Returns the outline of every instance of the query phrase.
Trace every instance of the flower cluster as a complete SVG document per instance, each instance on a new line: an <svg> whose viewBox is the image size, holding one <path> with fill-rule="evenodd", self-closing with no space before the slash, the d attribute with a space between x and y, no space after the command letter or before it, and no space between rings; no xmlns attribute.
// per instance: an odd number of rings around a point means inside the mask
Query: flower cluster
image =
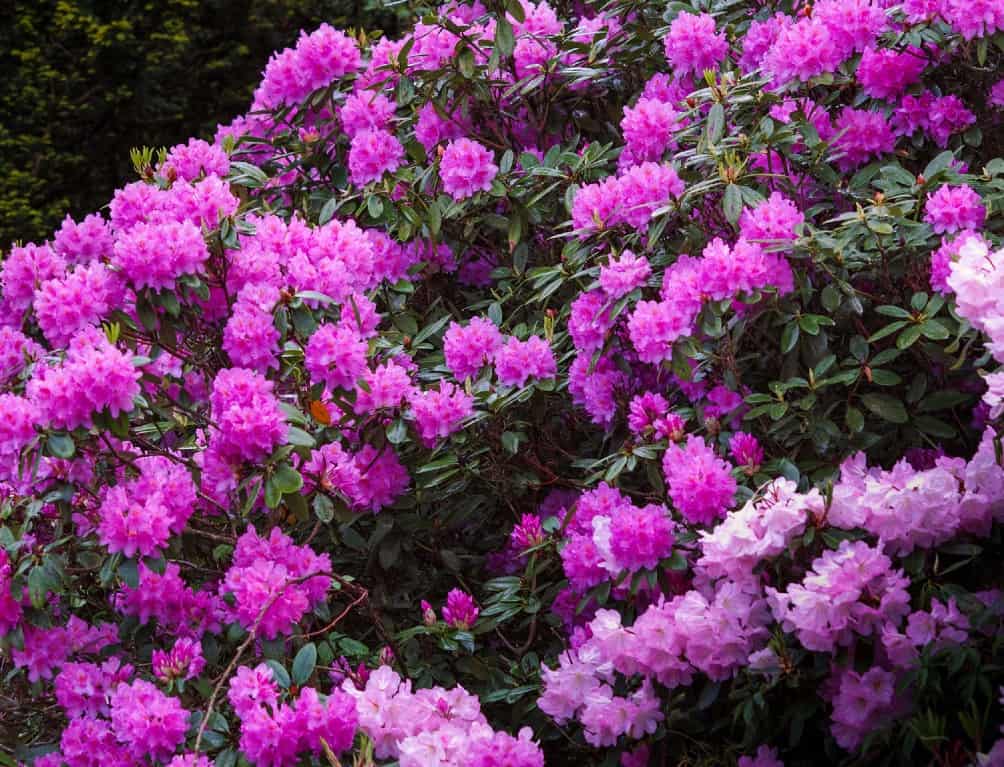
<svg viewBox="0 0 1004 767"><path fill-rule="evenodd" d="M252 527L240 537L234 550L233 563L221 585L221 594L234 596L234 615L237 621L247 629L255 628L263 636L271 639L282 633L289 632L308 610L322 602L330 584L331 565L327 554L316 555L309 547L297 546L277 528L273 528L268 538L260 538Z"/></svg>
<svg viewBox="0 0 1004 767"><path fill-rule="evenodd" d="M861 749L860 760L932 758L912 738L925 708L942 733L923 740L937 762L977 761L999 719L995 638L1004 627L999 560L1004 488L999 432L1004 411L1004 290L1001 240L1004 164L990 157L1004 101L998 33L1004 20L996 0L823 0L788 11L747 3L624 4L508 2L504 11L461 0L437 7L396 40L320 26L270 58L248 111L207 139L177 144L114 194L105 213L65 220L48 242L12 245L0 269L0 631L14 701L55 700L16 718L15 735L53 750L30 767L194 767L392 760L404 767L542 767L544 760L640 765L695 761L773 767ZM941 714L959 701L962 690L986 720L977 727ZM744 742L729 740L742 718Z"/></svg>

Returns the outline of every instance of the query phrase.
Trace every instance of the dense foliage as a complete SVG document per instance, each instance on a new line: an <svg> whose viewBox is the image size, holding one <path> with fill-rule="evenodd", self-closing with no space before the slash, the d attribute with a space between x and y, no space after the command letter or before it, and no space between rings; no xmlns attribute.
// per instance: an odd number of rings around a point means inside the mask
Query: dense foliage
<svg viewBox="0 0 1004 767"><path fill-rule="evenodd" d="M373 764L534 767L541 764L640 765L1001 764L1004 474L998 428L1004 400L1004 181L1002 141L1004 10L996 0L824 0L812 5L622 0L598 6L518 2L444 6L400 38L360 42L325 24L270 60L249 111L204 140L131 155L140 179L117 190L105 216L67 222L45 243L12 247L2 267L0 615L4 678L0 762L40 767Z"/></svg>
<svg viewBox="0 0 1004 767"><path fill-rule="evenodd" d="M126 148L146 144L170 146L193 135L212 134L217 122L244 109L270 52L294 41L302 28L314 28L320 19L358 29L395 31L400 19L388 4L341 0L301 0L279 3L263 0L33 0L0 4L0 170L0 241L43 239L69 213L80 216L98 208L132 173Z"/></svg>

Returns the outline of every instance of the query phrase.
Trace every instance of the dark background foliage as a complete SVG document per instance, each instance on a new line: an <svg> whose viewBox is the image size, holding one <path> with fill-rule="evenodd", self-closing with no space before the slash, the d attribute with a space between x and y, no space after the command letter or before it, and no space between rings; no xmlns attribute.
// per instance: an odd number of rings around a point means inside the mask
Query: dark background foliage
<svg viewBox="0 0 1004 767"><path fill-rule="evenodd" d="M106 205L114 189L132 177L129 146L170 146L194 136L211 138L217 124L244 112L271 52L293 44L302 29L312 29L324 20L339 27L394 34L408 4L393 5L373 0L0 0L0 171L0 242L5 249L12 240L41 240L49 235L67 213L78 217Z"/></svg>

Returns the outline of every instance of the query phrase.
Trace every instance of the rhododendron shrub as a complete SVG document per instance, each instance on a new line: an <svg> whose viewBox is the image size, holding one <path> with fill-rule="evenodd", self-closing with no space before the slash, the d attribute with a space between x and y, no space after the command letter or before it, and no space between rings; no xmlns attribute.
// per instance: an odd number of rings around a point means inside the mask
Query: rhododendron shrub
<svg viewBox="0 0 1004 767"><path fill-rule="evenodd" d="M996 2L837 0L803 3L492 2L428 7L400 40L353 34L322 22L270 58L247 114L169 151L134 150L137 179L118 189L106 209L63 224L48 242L11 244L0 273L0 763L41 767L380 764L462 767L566 765L997 764L1003 752L1004 617L1002 416L1004 403L1004 97L1004 14Z"/></svg>

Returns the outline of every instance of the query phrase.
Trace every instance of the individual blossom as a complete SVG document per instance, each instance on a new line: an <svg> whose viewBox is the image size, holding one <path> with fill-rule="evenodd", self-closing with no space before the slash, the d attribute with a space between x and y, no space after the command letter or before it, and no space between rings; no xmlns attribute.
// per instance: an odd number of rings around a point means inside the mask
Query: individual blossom
<svg viewBox="0 0 1004 767"><path fill-rule="evenodd" d="M486 734L472 738L468 745L465 764L471 767L544 767L544 755L538 744L533 741L533 731L528 727L523 727L515 738L504 732L496 732L490 735Z"/></svg>
<svg viewBox="0 0 1004 767"><path fill-rule="evenodd" d="M502 385L523 387L530 378L545 379L555 377L557 370L554 355L546 339L538 336L531 336L524 342L512 336L495 354L495 367L499 381Z"/></svg>
<svg viewBox="0 0 1004 767"><path fill-rule="evenodd" d="M833 132L833 150L840 155L835 162L844 172L854 170L872 159L894 151L895 138L886 115L882 112L858 109L847 106L843 108L834 121Z"/></svg>
<svg viewBox="0 0 1004 767"><path fill-rule="evenodd" d="M465 327L453 321L444 335L444 353L446 364L458 380L476 376L483 366L491 361L502 343L502 334L491 320L481 317L473 317Z"/></svg>
<svg viewBox="0 0 1004 767"><path fill-rule="evenodd" d="M153 572L142 560L138 567L138 584L136 589L124 584L113 598L115 609L124 615L134 617L141 625L155 619L160 629L170 635L199 637L207 631L220 631L224 604L216 595L205 590L196 591L188 587L181 577L179 564L168 562L163 573Z"/></svg>
<svg viewBox="0 0 1004 767"><path fill-rule="evenodd" d="M943 237L941 244L931 255L930 266L930 284L932 289L946 296L953 291L949 286L948 279L951 273L953 263L958 257L962 247L968 239L975 238L984 243L981 235L968 231L964 231L952 238Z"/></svg>
<svg viewBox="0 0 1004 767"><path fill-rule="evenodd" d="M875 40L889 25L885 9L871 0L820 0L813 8L812 18L824 24L830 32L838 49L846 55L863 50L874 44Z"/></svg>
<svg viewBox="0 0 1004 767"><path fill-rule="evenodd" d="M865 93L871 98L890 100L900 95L910 85L918 81L927 64L927 59L919 49L909 49L903 52L898 52L885 49L868 48L863 52L857 71L857 77Z"/></svg>
<svg viewBox="0 0 1004 767"><path fill-rule="evenodd" d="M196 499L196 488L186 468L174 463L168 457L155 456L142 458L134 464L140 467L142 476L106 489L99 510L98 536L111 553L120 552L126 557L154 555L164 547L172 534L180 534L194 510Z"/></svg>
<svg viewBox="0 0 1004 767"><path fill-rule="evenodd" d="M288 633L299 620L311 609L325 600L330 581L331 565L327 554L316 555L308 546L297 546L277 528L273 528L268 538L260 538L252 527L239 538L234 551L233 563L220 587L221 595L232 595L235 603L233 610L234 618L247 629L257 625L261 637L272 639L283 633Z"/></svg>
<svg viewBox="0 0 1004 767"><path fill-rule="evenodd" d="M39 409L30 399L13 394L0 394L0 411L5 416L0 422L0 480L9 480L19 476L21 468L21 453L36 437L35 425L39 420Z"/></svg>
<svg viewBox="0 0 1004 767"><path fill-rule="evenodd" d="M697 312L675 300L651 301L638 301L628 321L629 338L641 361L649 363L658 363L671 357L673 344L680 338L689 335L693 329L692 325Z"/></svg>
<svg viewBox="0 0 1004 767"><path fill-rule="evenodd" d="M609 355L601 356L594 364L591 354L580 352L570 367L568 373L568 388L574 404L584 408L593 422L606 428L612 423L617 413L616 393L627 386L628 378L613 362Z"/></svg>
<svg viewBox="0 0 1004 767"><path fill-rule="evenodd" d="M406 490L410 481L409 474L393 449L378 450L371 445L365 445L354 457L359 476L352 499L354 507L368 510L375 513L381 509L394 503Z"/></svg>
<svg viewBox="0 0 1004 767"><path fill-rule="evenodd" d="M444 142L462 138L471 130L470 122L466 115L452 115L440 114L433 102L428 102L418 110L418 117L415 124L415 136L425 149L427 153L431 153L436 146Z"/></svg>
<svg viewBox="0 0 1004 767"><path fill-rule="evenodd" d="M623 134L627 152L635 162L659 161L667 150L675 150L676 144L674 137L681 126L682 116L671 104L651 98L642 98L632 107L625 107L620 126Z"/></svg>
<svg viewBox="0 0 1004 767"><path fill-rule="evenodd" d="M831 730L839 745L846 749L856 749L867 734L882 727L889 722L896 704L896 677L894 673L875 666L862 673L848 669L837 672L836 692L832 699L833 708Z"/></svg>
<svg viewBox="0 0 1004 767"><path fill-rule="evenodd" d="M714 419L718 421L723 420L730 415L732 428L738 428L738 421L742 414L744 407L744 400L741 394L724 385L719 385L712 388L707 394L703 412L705 419Z"/></svg>
<svg viewBox="0 0 1004 767"><path fill-rule="evenodd" d="M408 399L420 436L425 444L432 446L439 439L445 438L460 428L463 422L473 411L473 398L463 390L451 383L440 381L438 389L414 390Z"/></svg>
<svg viewBox="0 0 1004 767"><path fill-rule="evenodd" d="M167 221L160 223L138 223L117 237L111 260L112 264L119 269L126 280L137 288L149 287L158 290L174 288L176 279L187 274L199 274L209 257L209 251L199 226L189 221Z"/></svg>
<svg viewBox="0 0 1004 767"><path fill-rule="evenodd" d="M802 18L798 22L782 28L761 61L762 68L780 85L786 85L796 80L806 82L828 72L833 72L846 57L848 52L840 46L829 27L817 18Z"/></svg>
<svg viewBox="0 0 1004 767"><path fill-rule="evenodd" d="M103 256L110 255L115 242L108 222L98 212L86 216L79 222L75 222L68 214L55 234L51 246L53 251L71 263L87 264Z"/></svg>
<svg viewBox="0 0 1004 767"><path fill-rule="evenodd" d="M122 304L124 299L123 288L118 276L101 262L79 266L61 278L54 278L43 282L34 296L34 307L37 321L47 340L55 346L65 346L76 332L88 326L96 325Z"/></svg>
<svg viewBox="0 0 1004 767"><path fill-rule="evenodd" d="M795 22L791 17L782 12L778 12L765 19L756 19L750 24L742 41L742 53L739 59L739 65L744 73L749 74L761 68L765 57L781 33Z"/></svg>
<svg viewBox="0 0 1004 767"><path fill-rule="evenodd" d="M295 47L273 54L266 67L263 81L255 93L255 103L264 108L276 108L284 103L291 104L301 101L312 92L359 68L361 57L357 42L351 37L325 23L309 34L303 32Z"/></svg>
<svg viewBox="0 0 1004 767"><path fill-rule="evenodd" d="M229 174L230 163L226 153L221 147L196 138L192 138L186 143L173 146L158 169L160 174L172 180L195 181L205 175L216 175L224 178Z"/></svg>
<svg viewBox="0 0 1004 767"><path fill-rule="evenodd" d="M999 303L1004 279L1004 249L991 252L987 243L979 237L968 237L959 249L957 258L952 262L947 280L948 286L955 292L957 312L988 336L990 351L999 359L1004 359L1004 307Z"/></svg>
<svg viewBox="0 0 1004 767"><path fill-rule="evenodd" d="M642 394L634 396L629 404L628 425L634 435L643 436L656 430L656 424L666 417L669 413L669 404L663 396L655 392L647 391Z"/></svg>
<svg viewBox="0 0 1004 767"><path fill-rule="evenodd" d="M176 680L188 680L199 676L205 666L205 660L203 656L201 644L197 640L185 638L180 638L174 645L168 653L162 650L154 650L152 657L152 669L155 676L162 682L170 682Z"/></svg>
<svg viewBox="0 0 1004 767"><path fill-rule="evenodd" d="M801 583L790 584L784 593L768 587L766 593L773 613L786 630L794 632L805 649L820 652L832 652L839 646L850 646L858 635L867 636L878 631L885 622L899 622L909 611L908 580L901 570L893 570L891 559L865 542L843 540L837 550L829 550L812 562L812 569Z"/></svg>
<svg viewBox="0 0 1004 767"><path fill-rule="evenodd" d="M683 12L676 17L671 24L664 42L665 54L668 61L678 75L689 74L700 75L704 70L715 70L728 53L728 43L724 32L717 34L715 20L711 15L706 13L698 14Z"/></svg>
<svg viewBox="0 0 1004 767"><path fill-rule="evenodd" d="M988 98L988 104L997 109L1004 109L1004 78L993 85L990 90Z"/></svg>
<svg viewBox="0 0 1004 767"><path fill-rule="evenodd" d="M736 432L730 439L729 448L737 465L741 467L747 475L751 476L757 472L764 459L764 452L755 436L742 432Z"/></svg>
<svg viewBox="0 0 1004 767"><path fill-rule="evenodd" d="M674 443L669 445L663 457L662 465L668 488L668 494L674 506L687 522L694 524L707 524L723 516L732 504L736 486L728 464L717 456L701 437L690 436L683 447Z"/></svg>
<svg viewBox="0 0 1004 767"><path fill-rule="evenodd" d="M88 327L78 332L71 340L63 363L55 367L36 366L34 377L27 383L27 395L38 410L42 419L54 427L71 430L83 426L91 426L95 414L106 410L114 418L133 409L134 399L140 392L139 383L140 371L133 362L133 357L109 343L104 333L94 328Z"/></svg>
<svg viewBox="0 0 1004 767"><path fill-rule="evenodd" d="M601 230L619 224L622 219L621 208L623 191L619 179L610 177L601 182L585 185L578 189L573 200L572 222L575 229L588 231Z"/></svg>
<svg viewBox="0 0 1004 767"><path fill-rule="evenodd" d="M125 767L135 767L138 763L128 749L119 742L110 723L103 719L81 716L71 720L61 734L59 746L60 750L55 754L57 761L49 763L49 767L103 767L109 764L123 765ZM36 767L41 764L45 767L45 756L35 761Z"/></svg>
<svg viewBox="0 0 1004 767"><path fill-rule="evenodd" d="M673 166L667 163L644 162L627 169L617 180L619 187L619 218L632 227L641 227L646 225L656 211L671 204L683 195L685 186Z"/></svg>
<svg viewBox="0 0 1004 767"><path fill-rule="evenodd" d="M581 293L571 304L568 322L568 330L576 348L585 351L594 351L602 348L613 325L610 309L611 300L604 291L591 290Z"/></svg>
<svg viewBox="0 0 1004 767"><path fill-rule="evenodd" d="M279 367L278 355L280 334L274 323L273 310L279 300L279 290L273 286L266 284L248 284L241 289L234 304L232 313L224 329L223 338L223 348L235 365L260 372Z"/></svg>
<svg viewBox="0 0 1004 767"><path fill-rule="evenodd" d="M351 139L361 132L367 130L378 130L385 129L394 116L396 105L383 94L375 91L361 90L349 95L346 99L344 105L338 109L338 115L344 132Z"/></svg>
<svg viewBox="0 0 1004 767"><path fill-rule="evenodd" d="M617 570L626 569L631 571L656 568L659 562L670 555L675 538L674 531L675 527L665 507L653 504L642 507L625 504L610 518L608 526L609 536L608 546ZM594 540L596 539L597 521L594 520Z"/></svg>
<svg viewBox="0 0 1004 767"><path fill-rule="evenodd" d="M354 184L362 186L381 179L385 173L393 173L401 166L404 156L404 150L399 140L391 132L381 129L367 129L359 132L351 140L348 161L351 180Z"/></svg>
<svg viewBox="0 0 1004 767"><path fill-rule="evenodd" d="M110 702L112 728L116 736L137 760L148 756L153 759L166 761L183 741L188 727L188 713L181 705L177 698L166 696L152 684L143 680L135 680L131 684L121 683L112 695Z"/></svg>
<svg viewBox="0 0 1004 767"><path fill-rule="evenodd" d="M38 343L31 339L15 328L4 325L0 327L0 385L7 383L44 354L44 350Z"/></svg>
<svg viewBox="0 0 1004 767"><path fill-rule="evenodd" d="M212 767L212 764L207 756L203 754L187 753L186 754L178 755L174 757L167 763L167 767Z"/></svg>
<svg viewBox="0 0 1004 767"><path fill-rule="evenodd" d="M783 763L778 757L777 749L768 746L764 744L757 749L755 756L743 756L738 759L738 767L784 767Z"/></svg>
<svg viewBox="0 0 1004 767"><path fill-rule="evenodd" d="M401 407L402 403L410 397L414 391L414 386L407 369L391 359L373 370L365 372L357 385L357 394L355 406L356 413L362 415L384 409L396 409Z"/></svg>
<svg viewBox="0 0 1004 767"><path fill-rule="evenodd" d="M265 457L279 444L285 440L288 430L285 417L273 392L274 383L255 372L239 368L229 368L220 371L215 378L210 396L210 407L217 430L212 432L210 447L232 461L257 461Z"/></svg>
<svg viewBox="0 0 1004 767"><path fill-rule="evenodd" d="M935 233L951 233L963 230L977 230L983 227L986 215L986 209L979 194L967 185L954 186L944 185L928 197L925 207L925 221L930 224Z"/></svg>
<svg viewBox="0 0 1004 767"><path fill-rule="evenodd" d="M643 256L636 256L630 251L625 250L618 258L611 258L607 265L601 267L599 281L602 288L612 299L618 299L644 284L651 272L651 267L647 259Z"/></svg>
<svg viewBox="0 0 1004 767"><path fill-rule="evenodd" d="M744 209L739 220L740 235L751 242L757 242L769 247L783 246L785 250L790 249L790 245L797 239L798 231L805 219L804 215L793 202L775 190L768 199L751 208Z"/></svg>
<svg viewBox="0 0 1004 767"><path fill-rule="evenodd" d="M546 535L542 527L541 516L534 514L524 514L521 518L520 523L515 526L510 535L510 542L515 552L522 553L529 549L539 545L545 540Z"/></svg>
<svg viewBox="0 0 1004 767"><path fill-rule="evenodd" d="M263 706L274 707L279 697L279 689L272 672L267 664L262 663L254 668L243 666L239 667L229 681L227 697L234 710L241 719L245 718L252 710Z"/></svg>
<svg viewBox="0 0 1004 767"><path fill-rule="evenodd" d="M54 252L50 246L29 243L23 246L14 246L7 255L0 270L0 285L6 310L19 315L31 306L36 290L47 280L63 277L66 270L66 263L63 257Z"/></svg>
<svg viewBox="0 0 1004 767"><path fill-rule="evenodd" d="M442 610L443 620L450 626L457 629L466 631L473 627L480 611L471 596L459 589L453 589L448 593L446 603Z"/></svg>
<svg viewBox="0 0 1004 767"><path fill-rule="evenodd" d="M448 142L440 162L440 177L443 183L444 191L456 200L461 200L472 196L479 191L489 192L499 169L493 161L492 152L478 142L465 138L461 138Z"/></svg>
<svg viewBox="0 0 1004 767"><path fill-rule="evenodd" d="M127 664L123 665L118 658L110 658L100 664L84 662L64 663L54 680L54 689L56 700L68 717L73 718L81 716L107 716L109 712L109 697L119 684L132 678L134 671L133 667Z"/></svg>
<svg viewBox="0 0 1004 767"><path fill-rule="evenodd" d="M976 123L976 115L966 107L960 98L953 94L933 99L925 119L924 128L935 141L939 147L946 147L951 136L965 130Z"/></svg>
<svg viewBox="0 0 1004 767"><path fill-rule="evenodd" d="M337 324L325 323L320 326L309 339L305 352L305 367L312 381L334 388L353 389L357 380L367 372L368 344L356 330L343 323Z"/></svg>
<svg viewBox="0 0 1004 767"><path fill-rule="evenodd" d="M702 531L700 535L701 556L696 566L711 577L727 576L739 580L750 575L759 562L779 556L786 550L794 538L803 533L807 524L823 516L824 501L818 490L814 489L807 493L799 493L795 483L783 478L777 478L740 508L730 513L712 531Z"/></svg>
<svg viewBox="0 0 1004 767"><path fill-rule="evenodd" d="M946 20L964 39L969 40L980 37L990 37L996 32L1004 29L1004 10L999 3L994 0L945 0L941 5L941 12Z"/></svg>

